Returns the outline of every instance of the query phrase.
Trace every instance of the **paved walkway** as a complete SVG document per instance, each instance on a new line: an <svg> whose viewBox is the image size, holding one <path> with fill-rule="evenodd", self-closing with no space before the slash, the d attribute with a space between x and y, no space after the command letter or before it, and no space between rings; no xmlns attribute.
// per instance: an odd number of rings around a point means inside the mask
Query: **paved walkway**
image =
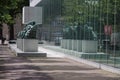
<svg viewBox="0 0 120 80"><path fill-rule="evenodd" d="M6 45L0 45L0 80L120 80L120 75L110 73L90 66L80 63L76 62L72 60L60 57L56 57L38 58L34 58L16 57Z"/></svg>

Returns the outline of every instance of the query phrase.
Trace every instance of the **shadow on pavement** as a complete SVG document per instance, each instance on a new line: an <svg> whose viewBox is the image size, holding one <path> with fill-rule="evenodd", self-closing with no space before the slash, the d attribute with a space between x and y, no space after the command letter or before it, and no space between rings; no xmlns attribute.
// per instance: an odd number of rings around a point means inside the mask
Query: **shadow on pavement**
<svg viewBox="0 0 120 80"><path fill-rule="evenodd" d="M7 80L5 79L10 80L53 80L53 78L45 73L39 72L41 70L39 66L32 65L28 65L27 63L31 63L31 61L26 58L20 57L14 57L9 55L7 50L6 49L2 49L7 52L2 53L0 50L0 80L2 79L3 80ZM5 57L6 54L10 56ZM1 57L1 55L4 55L4 57ZM24 64L25 63L27 64Z"/></svg>

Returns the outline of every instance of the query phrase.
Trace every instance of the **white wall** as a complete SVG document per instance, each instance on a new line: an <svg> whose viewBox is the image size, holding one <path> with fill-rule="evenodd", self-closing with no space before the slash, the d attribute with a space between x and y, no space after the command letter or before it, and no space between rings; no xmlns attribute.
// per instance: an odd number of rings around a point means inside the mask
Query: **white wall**
<svg viewBox="0 0 120 80"><path fill-rule="evenodd" d="M32 21L35 21L37 25L38 24L42 24L42 7L23 7L22 23L25 24L26 24Z"/></svg>
<svg viewBox="0 0 120 80"><path fill-rule="evenodd" d="M33 7L37 5L39 3L40 3L41 0L30 0L30 6Z"/></svg>

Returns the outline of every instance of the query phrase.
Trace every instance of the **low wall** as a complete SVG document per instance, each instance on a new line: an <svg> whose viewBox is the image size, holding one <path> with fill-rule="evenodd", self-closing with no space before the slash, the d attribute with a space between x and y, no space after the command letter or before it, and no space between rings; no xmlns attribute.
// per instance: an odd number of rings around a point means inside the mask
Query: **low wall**
<svg viewBox="0 0 120 80"><path fill-rule="evenodd" d="M65 49L76 51L80 52L84 52L87 53L85 52L90 53L96 53L97 51L98 45L96 40L76 40L68 39L65 39L61 40L61 47Z"/></svg>

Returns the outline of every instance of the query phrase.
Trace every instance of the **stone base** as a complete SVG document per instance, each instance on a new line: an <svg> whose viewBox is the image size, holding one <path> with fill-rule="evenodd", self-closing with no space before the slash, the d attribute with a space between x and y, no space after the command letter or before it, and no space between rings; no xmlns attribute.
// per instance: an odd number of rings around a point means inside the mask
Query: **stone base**
<svg viewBox="0 0 120 80"><path fill-rule="evenodd" d="M38 40L34 39L17 39L17 48L18 48L23 51L26 52L37 52L38 50Z"/></svg>
<svg viewBox="0 0 120 80"><path fill-rule="evenodd" d="M93 40L82 40L82 52L89 53L97 53L97 50L98 46L97 41Z"/></svg>
<svg viewBox="0 0 120 80"><path fill-rule="evenodd" d="M19 57L47 57L47 54L46 53L38 52L23 52L21 53L19 52L15 54Z"/></svg>
<svg viewBox="0 0 120 80"><path fill-rule="evenodd" d="M23 50L21 51L28 52L37 52L38 50L38 40L34 39L23 39Z"/></svg>
<svg viewBox="0 0 120 80"><path fill-rule="evenodd" d="M47 53L42 52L38 51L40 52L25 52L19 49L19 47L18 49L16 45L9 45L11 50L15 53L16 56L21 57L47 57Z"/></svg>

